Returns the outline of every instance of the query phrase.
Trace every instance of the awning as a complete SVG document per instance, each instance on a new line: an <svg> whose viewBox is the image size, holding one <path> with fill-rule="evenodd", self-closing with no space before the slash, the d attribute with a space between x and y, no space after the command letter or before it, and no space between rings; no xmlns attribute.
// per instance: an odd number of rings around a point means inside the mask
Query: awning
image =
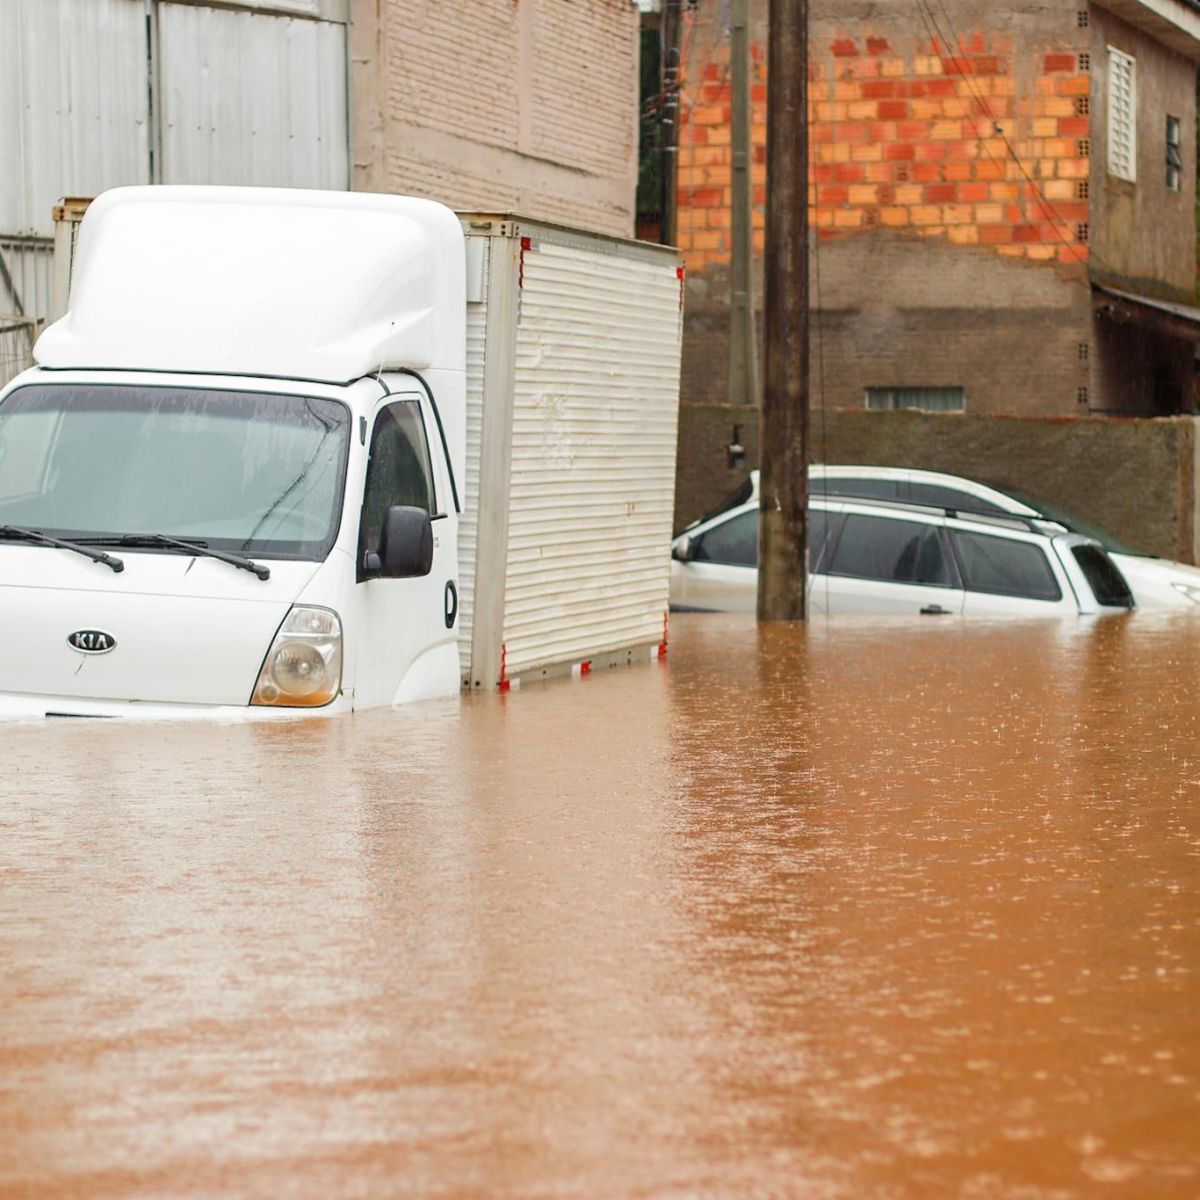
<svg viewBox="0 0 1200 1200"><path fill-rule="evenodd" d="M1119 319L1136 320L1166 335L1200 343L1200 307L1153 299L1093 283L1093 310L1105 311Z"/></svg>

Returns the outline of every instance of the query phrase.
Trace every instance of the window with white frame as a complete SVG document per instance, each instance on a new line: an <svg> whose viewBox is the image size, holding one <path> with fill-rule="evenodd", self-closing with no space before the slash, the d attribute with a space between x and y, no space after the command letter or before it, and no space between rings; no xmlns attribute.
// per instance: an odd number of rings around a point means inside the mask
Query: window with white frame
<svg viewBox="0 0 1200 1200"><path fill-rule="evenodd" d="M1181 122L1179 118L1167 115L1166 120L1166 183L1168 190L1181 191L1182 163Z"/></svg>
<svg viewBox="0 0 1200 1200"><path fill-rule="evenodd" d="M872 387L866 389L866 408L871 411L915 410L927 412L965 412L965 395L963 387L915 387L881 388Z"/></svg>
<svg viewBox="0 0 1200 1200"><path fill-rule="evenodd" d="M1136 142L1137 116L1136 59L1114 47L1108 46L1108 67L1107 162L1109 174L1131 182L1136 182L1137 146Z"/></svg>

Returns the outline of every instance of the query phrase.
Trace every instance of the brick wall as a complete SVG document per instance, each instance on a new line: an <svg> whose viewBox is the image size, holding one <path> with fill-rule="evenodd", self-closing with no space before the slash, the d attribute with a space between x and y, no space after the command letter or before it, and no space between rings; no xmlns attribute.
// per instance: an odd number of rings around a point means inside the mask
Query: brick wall
<svg viewBox="0 0 1200 1200"><path fill-rule="evenodd" d="M1078 53L1040 46L1017 49L1012 36L975 28L948 45L939 38L830 29L827 21L814 30L810 76L810 223L824 241L882 227L1037 261L1086 262L1089 212L1086 190L1090 169L1090 80ZM730 195L729 81L725 47L714 45L715 61L686 63L688 103L683 106L679 158L679 241L692 272L729 261ZM762 47L756 47L753 98L756 226L762 243L766 131L766 65Z"/></svg>
<svg viewBox="0 0 1200 1200"><path fill-rule="evenodd" d="M834 407L861 407L868 387L962 387L969 412L1073 414L1085 412L1094 362L1089 290L1091 131L1090 32L1078 26L1078 4L1062 0L1031 6L998 6L977 0L939 0L937 28L924 27L917 6L882 5L861 0L814 0L810 36L810 296L815 311L812 392ZM679 238L689 267L683 401L708 404L726 400L730 179L728 46L717 0L702 0L685 40L687 80L681 133ZM765 172L766 4L754 0L753 121L756 245L762 251Z"/></svg>
<svg viewBox="0 0 1200 1200"><path fill-rule="evenodd" d="M831 410L813 415L812 459L829 463L861 463L938 470L1035 495L1089 520L1142 551L1181 561L1196 562L1196 422L1190 417L1154 420L1052 419ZM725 452L734 424L739 424L748 468L757 466L757 419L753 410L707 404L681 410L675 518L677 530L712 507L744 478L744 471L729 470Z"/></svg>
<svg viewBox="0 0 1200 1200"><path fill-rule="evenodd" d="M472 0L468 5L439 0L353 0L351 33L354 187L429 196L462 210L506 211L622 236L633 234L636 182L639 16L630 0Z"/></svg>

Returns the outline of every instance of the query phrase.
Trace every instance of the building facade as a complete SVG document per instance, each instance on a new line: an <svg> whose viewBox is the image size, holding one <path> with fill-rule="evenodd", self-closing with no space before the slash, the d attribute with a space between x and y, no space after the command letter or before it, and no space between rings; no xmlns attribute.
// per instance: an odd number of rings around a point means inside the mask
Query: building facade
<svg viewBox="0 0 1200 1200"><path fill-rule="evenodd" d="M52 310L53 208L63 196L89 197L117 185L154 183L223 184L377 190L432 197L465 211L508 211L610 234L633 235L636 186L639 10L632 0L238 0L0 0L0 309L0 383L29 365L33 342Z"/></svg>
<svg viewBox="0 0 1200 1200"><path fill-rule="evenodd" d="M834 407L1052 416L1159 415L1192 411L1200 315L1195 306L1195 85L1200 46L1200 4L1193 0L1055 0L998 5L974 0L816 0L811 6L809 120L813 403ZM717 0L700 0L685 19L677 223L689 270L684 403L725 403L730 244L730 110L728 36ZM757 253L762 254L766 171L766 2L752 5L754 197Z"/></svg>
<svg viewBox="0 0 1200 1200"><path fill-rule="evenodd" d="M355 0L352 34L352 110L354 114L354 188L436 196L455 208L509 212L625 237L634 234L636 181L639 12L635 0L473 0L468 4L434 0Z"/></svg>

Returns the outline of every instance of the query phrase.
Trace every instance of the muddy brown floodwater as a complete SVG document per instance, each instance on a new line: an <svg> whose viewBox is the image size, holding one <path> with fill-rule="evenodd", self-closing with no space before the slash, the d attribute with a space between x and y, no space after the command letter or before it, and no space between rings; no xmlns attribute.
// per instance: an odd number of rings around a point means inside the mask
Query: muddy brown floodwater
<svg viewBox="0 0 1200 1200"><path fill-rule="evenodd" d="M744 618L677 617L669 662L491 696L280 727L53 722L0 727L0 1195L7 1197L488 1198L1197 1197L1200 1189L1200 621L1135 616L1069 623L821 624L760 630Z"/></svg>

